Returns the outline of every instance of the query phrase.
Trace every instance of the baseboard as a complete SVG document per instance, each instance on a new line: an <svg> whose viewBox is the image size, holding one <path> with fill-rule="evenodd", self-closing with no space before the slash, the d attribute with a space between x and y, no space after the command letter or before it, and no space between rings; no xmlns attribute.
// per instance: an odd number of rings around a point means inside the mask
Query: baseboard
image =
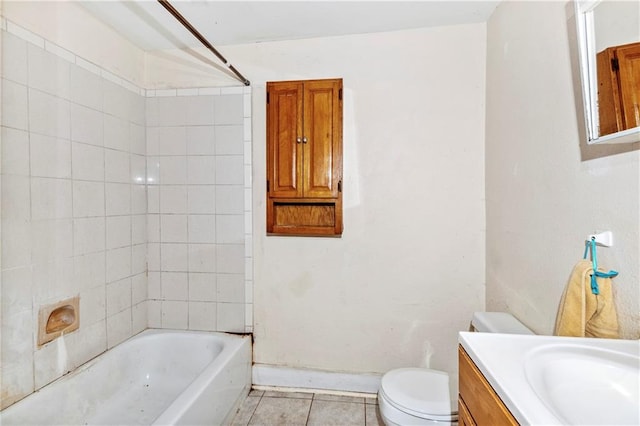
<svg viewBox="0 0 640 426"><path fill-rule="evenodd" d="M352 392L374 394L378 392L382 375L376 374L344 373L330 372L318 370L292 368L261 364L254 364L252 370L252 384L255 386L262 386L286 388L309 389L313 389L342 392Z"/></svg>

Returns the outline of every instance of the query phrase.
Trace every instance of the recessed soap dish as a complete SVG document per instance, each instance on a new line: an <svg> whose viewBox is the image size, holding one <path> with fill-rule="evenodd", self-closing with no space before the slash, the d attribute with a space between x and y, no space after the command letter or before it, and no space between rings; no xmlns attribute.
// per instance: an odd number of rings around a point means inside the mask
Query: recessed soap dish
<svg viewBox="0 0 640 426"><path fill-rule="evenodd" d="M42 307L39 312L38 331L38 346L41 346L57 338L63 334L67 334L79 328L79 296L61 301L54 304Z"/></svg>

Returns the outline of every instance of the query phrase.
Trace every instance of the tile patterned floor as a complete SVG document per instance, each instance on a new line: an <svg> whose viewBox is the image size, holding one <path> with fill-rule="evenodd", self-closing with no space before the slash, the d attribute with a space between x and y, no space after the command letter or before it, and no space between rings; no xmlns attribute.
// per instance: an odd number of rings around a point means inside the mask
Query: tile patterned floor
<svg viewBox="0 0 640 426"><path fill-rule="evenodd" d="M266 391L252 390L238 411L231 426L246 426L251 425L274 426L384 426L377 408L377 400L372 398L306 393Z"/></svg>

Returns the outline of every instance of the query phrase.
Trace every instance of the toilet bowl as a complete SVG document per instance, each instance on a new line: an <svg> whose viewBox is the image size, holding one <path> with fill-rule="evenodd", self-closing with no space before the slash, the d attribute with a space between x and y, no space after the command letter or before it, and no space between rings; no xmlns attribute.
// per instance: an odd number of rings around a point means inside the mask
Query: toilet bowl
<svg viewBox="0 0 640 426"><path fill-rule="evenodd" d="M400 368L389 371L382 377L378 397L378 403L381 416L385 426L425 425L457 425L458 416L457 409L457 398L450 395L450 377L446 372L422 368ZM519 334L535 334L510 314L498 312L479 312L474 314L471 323L473 330L480 332Z"/></svg>

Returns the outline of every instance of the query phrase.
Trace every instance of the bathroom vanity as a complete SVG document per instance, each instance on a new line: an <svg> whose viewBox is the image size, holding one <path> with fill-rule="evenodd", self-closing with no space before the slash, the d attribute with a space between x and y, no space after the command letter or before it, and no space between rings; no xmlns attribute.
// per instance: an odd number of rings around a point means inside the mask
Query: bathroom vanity
<svg viewBox="0 0 640 426"><path fill-rule="evenodd" d="M488 424L495 425L517 425L518 423L497 394L463 348L459 346L458 354L459 356L459 392L458 405L459 417L458 421L460 426L467 426Z"/></svg>
<svg viewBox="0 0 640 426"><path fill-rule="evenodd" d="M604 339L530 335L461 332L459 336L459 425L513 425L517 424L548 425L573 424L640 425L640 340Z"/></svg>

